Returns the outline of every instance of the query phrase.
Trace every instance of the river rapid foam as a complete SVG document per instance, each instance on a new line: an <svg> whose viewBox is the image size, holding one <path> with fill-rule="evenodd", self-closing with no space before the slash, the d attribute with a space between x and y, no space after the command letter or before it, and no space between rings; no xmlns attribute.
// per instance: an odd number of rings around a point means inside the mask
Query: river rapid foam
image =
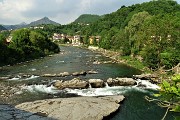
<svg viewBox="0 0 180 120"><path fill-rule="evenodd" d="M137 85L131 86L116 86L110 87L106 84L107 85L103 88L93 88L90 86L89 88L85 89L71 89L67 88L62 90L60 90L56 88L52 85L51 86L43 85L36 85L22 86L22 90L24 90L30 92L38 92L50 94L57 94L63 92L65 92L71 94L76 94L82 96L100 96L113 95L117 95L124 94L129 91L136 91L143 92L145 93L149 91L147 90L156 90L160 89L160 87L154 84L153 84L146 80L138 80L137 83Z"/></svg>

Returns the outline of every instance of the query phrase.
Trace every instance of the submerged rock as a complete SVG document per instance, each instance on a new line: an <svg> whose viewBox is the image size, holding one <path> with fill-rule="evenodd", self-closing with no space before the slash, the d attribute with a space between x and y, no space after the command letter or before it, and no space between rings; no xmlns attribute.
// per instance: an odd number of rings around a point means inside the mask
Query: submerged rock
<svg viewBox="0 0 180 120"><path fill-rule="evenodd" d="M118 110L118 109L120 105L119 103L124 99L124 96L107 96L103 97L86 97L66 98L61 98L55 99L41 100L33 102L29 102L20 104L15 107L32 113L43 113L43 117L44 115L50 118L53 118L57 120L102 120L103 118L108 116Z"/></svg>

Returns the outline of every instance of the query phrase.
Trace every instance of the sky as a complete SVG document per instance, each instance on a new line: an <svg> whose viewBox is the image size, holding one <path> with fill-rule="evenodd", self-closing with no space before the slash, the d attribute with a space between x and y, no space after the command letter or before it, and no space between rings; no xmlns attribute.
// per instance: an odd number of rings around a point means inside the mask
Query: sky
<svg viewBox="0 0 180 120"><path fill-rule="evenodd" d="M15 24L19 24L23 22L29 23L36 20L40 19L44 17L47 17L52 20L61 24L67 24L72 22L81 15L84 14L95 14L100 15L107 14L113 12L114 12L119 9L122 5L128 6L134 4L146 2L151 1L149 0L0 0L0 24L9 25ZM180 0L175 0L179 3L180 3Z"/></svg>

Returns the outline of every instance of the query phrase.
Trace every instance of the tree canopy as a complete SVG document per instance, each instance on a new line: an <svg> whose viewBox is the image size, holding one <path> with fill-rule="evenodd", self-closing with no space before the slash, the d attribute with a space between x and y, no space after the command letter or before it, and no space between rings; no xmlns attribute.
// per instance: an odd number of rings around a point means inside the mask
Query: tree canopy
<svg viewBox="0 0 180 120"><path fill-rule="evenodd" d="M46 34L45 34L35 31L27 29L18 29L20 30L16 30L11 33L7 34L6 32L1 33L0 36L0 48L1 52L0 57L0 61L1 65L8 64L15 64L15 63L33 59L45 56L45 55L53 53L58 53L59 51L59 46L54 43L50 41ZM8 43L7 41L8 37L11 37L10 41Z"/></svg>

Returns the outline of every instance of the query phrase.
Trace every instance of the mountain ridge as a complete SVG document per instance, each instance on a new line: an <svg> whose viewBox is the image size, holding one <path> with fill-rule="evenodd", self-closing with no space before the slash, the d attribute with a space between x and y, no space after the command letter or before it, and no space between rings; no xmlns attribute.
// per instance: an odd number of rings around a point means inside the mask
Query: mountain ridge
<svg viewBox="0 0 180 120"><path fill-rule="evenodd" d="M12 30L21 28L25 28L29 27L36 26L44 24L49 24L58 25L60 24L51 20L47 17L44 17L40 19L32 22L28 24L24 22L20 23L21 24L11 25L1 25L8 30Z"/></svg>
<svg viewBox="0 0 180 120"><path fill-rule="evenodd" d="M49 24L58 25L60 24L51 20L47 17L44 17L40 19L32 22L29 24L27 25L30 26L35 26L45 24Z"/></svg>
<svg viewBox="0 0 180 120"><path fill-rule="evenodd" d="M2 25L0 25L0 31L4 30L8 30Z"/></svg>

